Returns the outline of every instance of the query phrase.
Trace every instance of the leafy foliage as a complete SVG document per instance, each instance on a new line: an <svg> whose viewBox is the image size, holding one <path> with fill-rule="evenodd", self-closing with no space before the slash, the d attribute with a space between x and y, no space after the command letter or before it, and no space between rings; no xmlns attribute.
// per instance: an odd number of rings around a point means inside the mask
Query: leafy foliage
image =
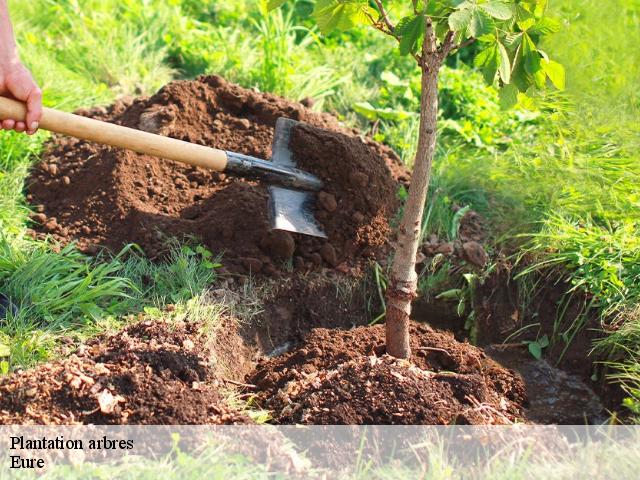
<svg viewBox="0 0 640 480"><path fill-rule="evenodd" d="M412 13L400 19L394 27L382 2L376 2L375 9L365 0L318 0L313 11L313 16L322 32L327 34L335 30L347 30L357 25L368 24L398 40L400 55L418 54L426 32L425 25L433 24L440 50L445 54L476 41L479 45L475 61L476 66L481 70L487 83L500 89L501 106L508 109L518 103L518 97L546 87L548 82L560 90L565 88L565 74L562 65L549 59L545 52L537 48L541 37L559 31L559 22L545 16L548 0L435 0L427 2L412 2ZM273 0L269 2L270 9L284 5L285 0ZM447 43L452 37L455 43L453 47Z"/></svg>

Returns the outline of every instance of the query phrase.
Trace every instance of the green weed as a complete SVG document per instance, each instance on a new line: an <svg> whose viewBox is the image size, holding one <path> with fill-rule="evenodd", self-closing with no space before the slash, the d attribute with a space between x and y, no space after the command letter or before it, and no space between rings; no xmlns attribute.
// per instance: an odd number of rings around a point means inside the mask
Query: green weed
<svg viewBox="0 0 640 480"><path fill-rule="evenodd" d="M220 267L219 257L214 257L212 253L200 246L193 248L187 245L174 244L167 257L163 262L156 264L134 250L123 263L121 269L124 276L130 279L140 289L139 300L145 305L160 307L166 304L185 302L201 293L216 280L216 269Z"/></svg>

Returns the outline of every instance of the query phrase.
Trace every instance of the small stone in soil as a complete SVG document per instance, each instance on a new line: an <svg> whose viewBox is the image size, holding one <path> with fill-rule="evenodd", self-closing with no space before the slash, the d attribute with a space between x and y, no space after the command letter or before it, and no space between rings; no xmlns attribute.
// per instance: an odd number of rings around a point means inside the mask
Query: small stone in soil
<svg viewBox="0 0 640 480"><path fill-rule="evenodd" d="M365 218L363 214L357 211L353 213L352 218L353 222L356 224L360 224L364 222Z"/></svg>
<svg viewBox="0 0 640 480"><path fill-rule="evenodd" d="M319 253L315 252L316 253L312 253L309 257L312 263L317 267L321 266L322 264L322 257Z"/></svg>
<svg viewBox="0 0 640 480"><path fill-rule="evenodd" d="M261 242L261 246L265 251L269 253L274 257L287 260L293 256L295 249L295 241L292 236L292 235L287 232L278 230L274 230L265 235Z"/></svg>
<svg viewBox="0 0 640 480"><path fill-rule="evenodd" d="M243 258L242 263L249 273L257 274L262 270L263 266L263 262L256 258Z"/></svg>
<svg viewBox="0 0 640 480"><path fill-rule="evenodd" d="M320 250L320 254L324 260L328 263L334 268L338 263L337 255L334 246L329 243L325 243Z"/></svg>
<svg viewBox="0 0 640 480"><path fill-rule="evenodd" d="M462 247L464 252L465 259L471 263L475 265L480 267L484 267L488 261L488 256L483 247L478 242L472 241L470 242L465 242Z"/></svg>
<svg viewBox="0 0 640 480"><path fill-rule="evenodd" d="M446 256L451 256L454 252L454 247L452 243L443 243L436 249L436 253L442 254Z"/></svg>
<svg viewBox="0 0 640 480"><path fill-rule="evenodd" d="M363 188L367 186L369 180L367 175L361 172L353 172L349 175L349 179L352 185L357 188Z"/></svg>
<svg viewBox="0 0 640 480"><path fill-rule="evenodd" d="M337 208L337 202L335 196L329 193L325 192L319 192L318 196L318 200L320 204L323 208L329 212L334 212Z"/></svg>
<svg viewBox="0 0 640 480"><path fill-rule="evenodd" d="M44 228L49 231L55 230L58 226L57 219L54 217L52 217L45 223Z"/></svg>
<svg viewBox="0 0 640 480"><path fill-rule="evenodd" d="M45 223L47 218L46 215L42 213L38 213L31 216L32 220L33 220L41 224Z"/></svg>

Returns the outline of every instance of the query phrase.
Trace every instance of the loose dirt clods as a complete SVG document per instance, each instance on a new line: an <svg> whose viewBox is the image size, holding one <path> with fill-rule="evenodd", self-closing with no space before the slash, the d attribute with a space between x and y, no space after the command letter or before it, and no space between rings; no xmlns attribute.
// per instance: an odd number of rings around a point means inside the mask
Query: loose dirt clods
<svg viewBox="0 0 640 480"><path fill-rule="evenodd" d="M184 323L176 325L149 321L135 324L113 336L99 337L80 347L77 352L66 359L40 365L34 369L0 379L0 424L240 424L251 423L247 416L227 406L220 392L221 383L211 368L207 354L210 350L201 338L196 323Z"/></svg>
<svg viewBox="0 0 640 480"><path fill-rule="evenodd" d="M392 358L384 354L384 326L379 326L342 330L314 329L299 348L278 357L261 361L249 380L260 388L258 399L262 406L274 410L276 423L338 424L503 424L524 420L522 406L526 402L524 385L514 372L502 368L473 346L455 341L452 335L435 331L425 325L414 323L410 326L413 355L411 362Z"/></svg>
<svg viewBox="0 0 640 480"><path fill-rule="evenodd" d="M192 81L179 81L168 84L152 97L121 100L107 108L96 108L78 113L99 119L191 142L269 159L275 122L280 117L288 117L308 124L296 130L291 146L301 166L319 175L326 181L327 191L320 193L318 215L329 235L328 242L283 232L269 233L266 186L206 170L60 136L50 143L41 163L33 172L29 181L29 194L38 211L33 217L35 230L41 235L46 234L63 243L75 241L82 250L93 254L101 245L117 251L128 243L138 243L150 257L162 256L168 237L194 237L216 253L225 253L225 268L238 273L275 274L288 261L301 270L345 264L352 268L384 246L388 233L387 218L395 213L398 203L395 197L397 172L403 172L398 157L388 148L341 128L334 116L314 112L303 106L272 95L257 93L228 83L218 76L211 76Z"/></svg>

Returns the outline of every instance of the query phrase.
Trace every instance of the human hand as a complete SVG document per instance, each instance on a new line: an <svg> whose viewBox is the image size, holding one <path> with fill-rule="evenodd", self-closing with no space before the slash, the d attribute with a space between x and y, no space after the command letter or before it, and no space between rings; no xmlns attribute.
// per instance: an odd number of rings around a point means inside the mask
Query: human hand
<svg viewBox="0 0 640 480"><path fill-rule="evenodd" d="M0 124L0 129L13 130L20 132L25 132L30 135L34 134L37 131L42 114L42 93L29 71L17 58L0 61L0 95L10 97L26 103L27 109L26 121L22 121L15 119L9 119L3 120Z"/></svg>

